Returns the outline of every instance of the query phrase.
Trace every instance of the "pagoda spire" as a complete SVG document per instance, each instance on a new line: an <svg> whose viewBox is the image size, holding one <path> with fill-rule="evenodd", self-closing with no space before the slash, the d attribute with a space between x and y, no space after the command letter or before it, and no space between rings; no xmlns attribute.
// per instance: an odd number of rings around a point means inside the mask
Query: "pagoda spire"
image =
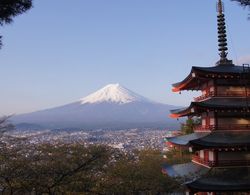
<svg viewBox="0 0 250 195"><path fill-rule="evenodd" d="M228 51L227 44L227 40L226 27L225 20L224 9L223 5L222 0L218 0L217 7L218 16L217 14L218 34L218 46L219 46L218 50L219 50L220 59L217 63L217 65L228 64L232 64L232 61L227 59L227 49Z"/></svg>

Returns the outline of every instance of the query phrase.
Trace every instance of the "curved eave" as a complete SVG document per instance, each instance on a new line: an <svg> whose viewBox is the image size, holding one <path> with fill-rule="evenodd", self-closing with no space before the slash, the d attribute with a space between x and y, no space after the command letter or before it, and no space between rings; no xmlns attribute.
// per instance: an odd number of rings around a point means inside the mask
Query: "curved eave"
<svg viewBox="0 0 250 195"><path fill-rule="evenodd" d="M232 191L245 192L250 191L250 184L249 167L237 167L235 168L215 168L211 169L208 173L193 181L185 184L192 192L228 192Z"/></svg>
<svg viewBox="0 0 250 195"><path fill-rule="evenodd" d="M216 142L218 143L213 142L209 142L201 140L193 140L195 141L190 141L190 145L193 147L201 149L222 148L243 147L245 147L250 148L250 143L222 143Z"/></svg>
<svg viewBox="0 0 250 195"><path fill-rule="evenodd" d="M242 73L246 73L249 74L249 77L246 78L250 78L250 74L250 72L244 72L243 66L236 66L232 64L228 64L230 65L217 66L207 67L201 67L193 66L190 73L189 74L183 81L176 83L171 86L173 86L172 91L174 92L178 92L184 90L199 90L200 88L197 83L198 79L206 79L213 78L213 76L217 75L222 76L220 75L229 76L238 76L238 77L242 75Z"/></svg>
<svg viewBox="0 0 250 195"><path fill-rule="evenodd" d="M190 140L189 144L193 147L201 149L207 148L223 148L242 147L250 147L250 132L234 132L227 131L223 132L215 132L208 135L195 140Z"/></svg>
<svg viewBox="0 0 250 195"><path fill-rule="evenodd" d="M169 142L175 145L184 146L188 146L190 142L190 141L195 140L208 135L210 133L200 132L198 133L194 133L186 135L179 136L168 138L167 137L168 142Z"/></svg>
<svg viewBox="0 0 250 195"><path fill-rule="evenodd" d="M243 73L247 73L244 70L243 66L238 66L233 64L230 64L226 65L217 66L205 67L198 67L194 66L192 69L195 71L201 72L207 74L212 74L229 75L241 75ZM250 72L249 73L250 75Z"/></svg>
<svg viewBox="0 0 250 195"><path fill-rule="evenodd" d="M189 74L189 76L181 82L173 84L172 87L173 85L172 92L178 92L185 89L188 85L190 82L191 84L192 78Z"/></svg>
<svg viewBox="0 0 250 195"><path fill-rule="evenodd" d="M210 98L210 99L200 102L192 102L193 106L196 106L197 108L214 109L242 109L249 108L249 106L250 98L214 98Z"/></svg>
<svg viewBox="0 0 250 195"><path fill-rule="evenodd" d="M178 118L180 117L189 115L191 112L192 105L188 106L190 107L185 107L180 109L170 110L171 114L170 115L171 118Z"/></svg>
<svg viewBox="0 0 250 195"><path fill-rule="evenodd" d="M172 118L176 118L193 115L203 112L208 109L213 110L246 110L250 111L250 98L246 99L247 98L213 98L200 102L191 102L190 106L184 108L172 110L169 112L171 112L170 117Z"/></svg>
<svg viewBox="0 0 250 195"><path fill-rule="evenodd" d="M241 183L236 184L233 182L231 182L227 184L223 184L211 182L210 184L201 180L199 180L186 184L187 187L193 191L198 192L208 192L206 191L213 192L230 192L228 191L243 192L250 191L250 183L246 181L245 183L239 184Z"/></svg>
<svg viewBox="0 0 250 195"><path fill-rule="evenodd" d="M209 170L209 169L203 166L190 162L190 163L183 164L171 165L165 165L163 168L163 172L165 173L171 177L184 177L187 179L193 179L193 177L199 177L203 174L207 173Z"/></svg>
<svg viewBox="0 0 250 195"><path fill-rule="evenodd" d="M192 68L190 73L189 74L183 81L173 84L172 85L173 88L172 89L173 92L178 92L182 90L184 90L190 88L189 86L192 85L194 78L195 73L193 72L193 68Z"/></svg>

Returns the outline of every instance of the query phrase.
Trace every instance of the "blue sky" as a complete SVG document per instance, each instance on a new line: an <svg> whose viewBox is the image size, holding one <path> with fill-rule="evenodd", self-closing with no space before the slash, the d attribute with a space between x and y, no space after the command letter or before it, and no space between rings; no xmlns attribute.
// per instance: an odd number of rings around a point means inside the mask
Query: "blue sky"
<svg viewBox="0 0 250 195"><path fill-rule="evenodd" d="M132 90L155 101L176 105L185 105L196 95L192 93L175 94L171 92L171 84L182 80L189 72L192 65L201 66L212 66L218 60L216 18L216 0L191 0L187 1L165 0L76 0L72 1L60 0L35 0L33 9L15 19L13 24L3 27L0 32L3 36L4 48L0 50L1 68L0 74L1 80L0 84L1 90L0 115L28 112L61 105L75 101L110 83L119 83ZM249 11L228 0L225 0L226 16L228 28L229 58L233 59L235 63L250 63L250 46L249 42L250 22L246 20Z"/></svg>

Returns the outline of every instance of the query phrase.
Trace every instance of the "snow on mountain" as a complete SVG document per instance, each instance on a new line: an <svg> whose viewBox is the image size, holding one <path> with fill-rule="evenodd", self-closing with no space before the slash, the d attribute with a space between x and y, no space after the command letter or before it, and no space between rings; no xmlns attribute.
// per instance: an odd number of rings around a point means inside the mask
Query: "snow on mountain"
<svg viewBox="0 0 250 195"><path fill-rule="evenodd" d="M94 93L86 97L81 99L81 104L92 103L98 103L107 102L120 104L124 104L134 102L143 102L143 101L147 102L151 101L133 92L117 83L118 84L110 84L101 89Z"/></svg>
<svg viewBox="0 0 250 195"><path fill-rule="evenodd" d="M14 124L30 124L33 126L40 126L52 129L65 128L97 129L102 128L100 129L115 128L117 129L122 128L152 127L173 126L171 125L177 122L168 118L169 110L177 108L174 106L154 102L118 84L109 84L103 88L78 101L72 103L57 107L30 113L17 115L12 118Z"/></svg>

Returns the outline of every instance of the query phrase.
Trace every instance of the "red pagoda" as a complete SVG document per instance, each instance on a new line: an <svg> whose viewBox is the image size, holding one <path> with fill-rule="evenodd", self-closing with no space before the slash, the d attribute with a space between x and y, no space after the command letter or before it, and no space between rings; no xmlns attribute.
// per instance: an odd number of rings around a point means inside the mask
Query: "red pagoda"
<svg viewBox="0 0 250 195"><path fill-rule="evenodd" d="M241 194L250 194L250 69L249 65L245 64L241 66L234 65L232 61L227 59L227 45L226 28L222 1L218 0L217 10L218 14L217 18L218 22L218 36L220 60L213 67L192 67L190 74L182 81L173 85L173 91L178 92L185 90L197 90L202 92L201 96L194 99L188 107L171 111L171 117L175 118L182 117L196 117L200 118L201 124L195 127L194 133L186 135L169 138L168 141L175 145L187 147L192 154L192 164L180 165L176 165L166 168L168 174L178 176L178 166L182 172L180 175L188 173L190 177L186 179L187 193L192 194L232 194L241 192Z"/></svg>

